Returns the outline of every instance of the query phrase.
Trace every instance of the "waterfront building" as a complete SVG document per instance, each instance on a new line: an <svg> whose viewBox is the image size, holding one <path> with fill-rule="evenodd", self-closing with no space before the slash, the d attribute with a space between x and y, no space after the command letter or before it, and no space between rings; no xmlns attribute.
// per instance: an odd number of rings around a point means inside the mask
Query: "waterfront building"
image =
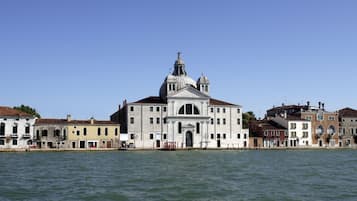
<svg viewBox="0 0 357 201"><path fill-rule="evenodd" d="M250 140L249 144L251 148L258 148L262 147L266 148L283 147L288 147L288 132L287 128L271 120L255 120L250 122L249 123Z"/></svg>
<svg viewBox="0 0 357 201"><path fill-rule="evenodd" d="M357 110L355 110L351 108L346 108L339 110L340 135L340 146L346 147L356 147L357 145Z"/></svg>
<svg viewBox="0 0 357 201"><path fill-rule="evenodd" d="M312 146L317 147L339 147L340 141L338 133L339 127L338 116L338 112L330 112L325 110L325 104L321 102L318 103L318 107L310 106L309 102L305 105L283 105L279 107L274 107L267 111L267 118L273 118L277 116L295 116L301 119L307 120L311 122Z"/></svg>
<svg viewBox="0 0 357 201"><path fill-rule="evenodd" d="M32 146L33 130L33 126L36 118L32 115L9 107L0 106L0 149L15 149L28 148Z"/></svg>
<svg viewBox="0 0 357 201"><path fill-rule="evenodd" d="M242 129L242 107L238 105L215 99L210 96L210 82L207 77L203 75L196 81L189 77L186 71L184 62L179 53L174 65L174 69L172 73L166 77L159 91L159 96L150 96L134 102L128 103L125 100L123 104L111 117L112 121L120 122L122 131L120 132L128 134L128 140L127 145L131 147L147 149L159 149L164 148L168 149L183 148L237 148L248 147L249 139L249 133L247 129Z"/></svg>
<svg viewBox="0 0 357 201"><path fill-rule="evenodd" d="M78 148L83 149L114 148L119 148L119 136L120 128L119 124L111 121L96 120L92 118L88 120L73 120L69 114L66 119L37 119L35 125L35 132L36 134L34 139L36 142L38 148L50 149L53 148L61 149L65 148L70 148L74 149Z"/></svg>

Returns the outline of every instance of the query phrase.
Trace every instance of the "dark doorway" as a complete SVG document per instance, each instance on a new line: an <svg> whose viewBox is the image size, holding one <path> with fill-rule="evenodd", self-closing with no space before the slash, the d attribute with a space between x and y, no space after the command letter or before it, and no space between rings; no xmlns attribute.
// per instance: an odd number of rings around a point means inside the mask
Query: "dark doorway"
<svg viewBox="0 0 357 201"><path fill-rule="evenodd" d="M217 148L220 148L221 147L221 143L219 139L217 141Z"/></svg>
<svg viewBox="0 0 357 201"><path fill-rule="evenodd" d="M278 139L277 143L277 147L281 146L280 145L280 141Z"/></svg>
<svg viewBox="0 0 357 201"><path fill-rule="evenodd" d="M156 147L159 148L160 148L160 140L156 140Z"/></svg>
<svg viewBox="0 0 357 201"><path fill-rule="evenodd" d="M85 148L85 141L80 141L80 148Z"/></svg>
<svg viewBox="0 0 357 201"><path fill-rule="evenodd" d="M47 147L49 148L53 148L53 143L51 142L47 142Z"/></svg>
<svg viewBox="0 0 357 201"><path fill-rule="evenodd" d="M255 137L254 139L254 147L257 147L258 145L258 141Z"/></svg>
<svg viewBox="0 0 357 201"><path fill-rule="evenodd" d="M322 140L319 140L319 146L322 147Z"/></svg>
<svg viewBox="0 0 357 201"><path fill-rule="evenodd" d="M107 148L112 148L112 144L111 141L107 141Z"/></svg>
<svg viewBox="0 0 357 201"><path fill-rule="evenodd" d="M193 145L193 139L192 132L188 131L186 133L186 147L192 147Z"/></svg>
<svg viewBox="0 0 357 201"><path fill-rule="evenodd" d="M354 143L357 144L357 135L354 135L353 139L354 137Z"/></svg>
<svg viewBox="0 0 357 201"><path fill-rule="evenodd" d="M74 142L72 142L72 148L76 148L76 143Z"/></svg>

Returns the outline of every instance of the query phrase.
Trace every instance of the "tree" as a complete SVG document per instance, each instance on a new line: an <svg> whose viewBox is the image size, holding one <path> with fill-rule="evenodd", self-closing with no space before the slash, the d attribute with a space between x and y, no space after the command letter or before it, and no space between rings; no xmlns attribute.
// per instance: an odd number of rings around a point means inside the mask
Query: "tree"
<svg viewBox="0 0 357 201"><path fill-rule="evenodd" d="M256 116L255 115L252 111L248 111L248 112L242 114L243 118L243 128L248 128L249 126L249 122L253 120L256 120Z"/></svg>
<svg viewBox="0 0 357 201"><path fill-rule="evenodd" d="M32 115L38 118L41 118L40 114L36 111L36 109L29 107L31 106L26 106L22 104L23 105L17 106L16 106L13 108L21 111Z"/></svg>

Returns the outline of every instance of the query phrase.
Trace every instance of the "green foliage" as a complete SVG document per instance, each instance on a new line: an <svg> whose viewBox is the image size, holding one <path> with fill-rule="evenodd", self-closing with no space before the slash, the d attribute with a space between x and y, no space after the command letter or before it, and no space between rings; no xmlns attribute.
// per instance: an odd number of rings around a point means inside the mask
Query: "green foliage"
<svg viewBox="0 0 357 201"><path fill-rule="evenodd" d="M243 128L248 128L249 126L249 121L254 120L256 120L256 116L255 115L252 111L248 111L248 112L242 114L243 118Z"/></svg>
<svg viewBox="0 0 357 201"><path fill-rule="evenodd" d="M36 111L36 109L29 107L31 106L26 106L22 104L21 106L16 106L13 108L24 112L25 112L34 116L38 118L41 118L40 114Z"/></svg>

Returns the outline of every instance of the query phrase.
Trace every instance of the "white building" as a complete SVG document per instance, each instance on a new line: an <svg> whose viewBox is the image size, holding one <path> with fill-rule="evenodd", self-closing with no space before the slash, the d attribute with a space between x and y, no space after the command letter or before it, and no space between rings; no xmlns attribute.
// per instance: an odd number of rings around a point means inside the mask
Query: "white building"
<svg viewBox="0 0 357 201"><path fill-rule="evenodd" d="M33 126L35 121L35 117L31 115L21 111L7 107L2 107L1 105L0 110L0 149L15 149L28 148L32 145L33 133Z"/></svg>
<svg viewBox="0 0 357 201"><path fill-rule="evenodd" d="M272 119L272 120L288 129L288 146L291 147L302 147L311 146L312 144L312 140L311 123L309 120L301 119L300 117L296 116L286 115L285 113L285 116L277 116Z"/></svg>
<svg viewBox="0 0 357 201"><path fill-rule="evenodd" d="M210 83L207 77L202 75L196 82L187 75L184 62L180 57L180 53L178 53L178 57L174 65L174 69L173 73L167 76L160 89L159 96L151 96L132 103L123 102L123 107L111 116L111 121L119 121L121 125L121 133L128 133L128 138L127 145L131 147L147 149L168 148L237 148L248 147L249 139L249 131L242 129L242 106L211 98L209 94L210 90Z"/></svg>

